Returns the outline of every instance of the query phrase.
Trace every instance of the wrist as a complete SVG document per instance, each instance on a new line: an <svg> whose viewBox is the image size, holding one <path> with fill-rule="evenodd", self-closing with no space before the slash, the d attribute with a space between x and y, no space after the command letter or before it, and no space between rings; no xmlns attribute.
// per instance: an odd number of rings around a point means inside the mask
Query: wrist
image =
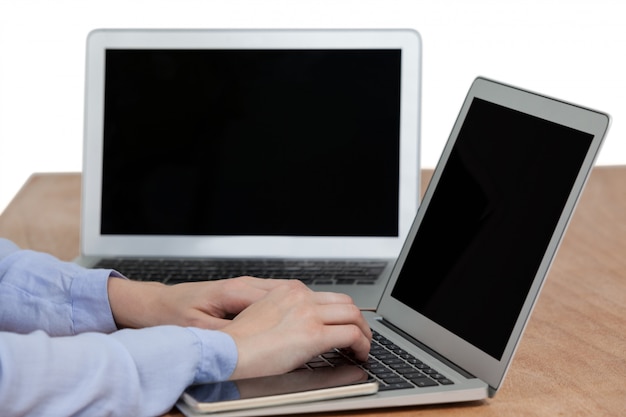
<svg viewBox="0 0 626 417"><path fill-rule="evenodd" d="M118 328L138 328L153 326L158 315L158 300L160 299L161 293L166 287L164 284L153 282L144 282L134 281L119 277L111 276L108 281L108 291L109 301L114 320Z"/></svg>

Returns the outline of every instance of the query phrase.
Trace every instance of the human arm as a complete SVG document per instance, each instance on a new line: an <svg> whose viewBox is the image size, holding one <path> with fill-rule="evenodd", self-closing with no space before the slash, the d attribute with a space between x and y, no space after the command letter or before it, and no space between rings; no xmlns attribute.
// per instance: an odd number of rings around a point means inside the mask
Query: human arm
<svg viewBox="0 0 626 417"><path fill-rule="evenodd" d="M141 283L119 278L106 278L111 271L86 269L42 253L20 250L9 241L0 239L0 301L6 301L0 311L0 329L23 333L37 329L42 329L53 335L68 335L93 330L106 332L116 330L115 321L121 327L144 327L167 324L217 329L226 327L244 343L244 335L251 337L259 330L279 325L286 326L290 317L295 316L295 327L300 327L297 314L310 314L311 326L332 329L329 340L336 341L335 347L349 347L362 357L364 348L369 349L369 331L360 312L348 296L331 293L314 293L297 280L288 281L245 277L214 282L192 283L168 286L157 283ZM278 340L294 341L290 334L277 334ZM268 321L258 318L271 314L273 321ZM237 315L232 322L228 317Z"/></svg>
<svg viewBox="0 0 626 417"><path fill-rule="evenodd" d="M171 326L161 326L138 330L122 330L112 334L86 333L69 337L51 337L40 331L24 335L0 331L0 415L76 415L147 416L163 414L172 407L184 389L191 383L224 380L231 374L237 359L236 347L229 336L221 332Z"/></svg>
<svg viewBox="0 0 626 417"><path fill-rule="evenodd" d="M334 348L345 348L353 351L358 360L367 360L371 338L371 332L359 309L348 295L328 292L314 292L297 280L276 280L242 277L209 283L193 283L168 286L115 279L109 281L109 295L114 316L119 324L131 327L166 323L220 329L234 338L240 356L232 378L244 378L282 373L292 370L316 355ZM235 315L234 319L227 319L227 315ZM138 303L132 300L143 300Z"/></svg>
<svg viewBox="0 0 626 417"><path fill-rule="evenodd" d="M0 238L0 331L9 331L19 333L28 333L38 329L54 336L72 335L84 332L95 331L108 333L117 330L108 302L107 285L110 275L115 273L109 270L86 269L70 262L63 262L48 254L21 249L8 240Z"/></svg>
<svg viewBox="0 0 626 417"><path fill-rule="evenodd" d="M371 335L358 309L347 296L333 293L314 293L298 281L289 281L242 278L215 283L191 284L169 287L153 283L136 283L120 278L108 278L109 271L92 271L59 261L48 255L27 251L18 251L16 246L0 239L0 330L18 333L27 333L40 326L50 334L65 335L91 331L115 330L114 316L122 326L135 327L171 323L181 325L196 324L223 330L218 332L175 326L162 326L136 330L123 330L109 335L85 333L72 337L54 337L41 333L22 334L0 333L0 406L1 414L16 414L20 404L36 407L69 407L67 412L41 413L49 415L69 415L75 402L84 405L86 414L97 414L104 401L117 410L138 410L136 415L157 409L170 407L188 383L274 374L289 371L315 355L334 347L352 349L360 359L366 356ZM92 315L88 306L101 308L103 312ZM197 337L190 343L188 334L179 332L191 332ZM137 322L129 321L136 312ZM23 300L28 308L20 310ZM115 308L109 309L108 299ZM82 302L86 307L77 309Z"/></svg>
<svg viewBox="0 0 626 417"><path fill-rule="evenodd" d="M139 328L167 324L213 329L219 329L229 322L228 318L236 314L266 294L268 290L280 284L280 280L272 280L247 277L211 282L189 283L169 287L156 282L143 282L128 280L115 271L100 269L89 269L70 262L63 262L48 254L27 250L23 250L8 240L0 238L0 330L27 333L36 330L43 330L54 336L70 335L88 331L111 332L119 328Z"/></svg>
<svg viewBox="0 0 626 417"><path fill-rule="evenodd" d="M118 325L133 327L166 323L220 329L234 337L240 358L232 378L244 378L282 373L292 370L316 355L334 348L346 348L353 351L358 360L366 360L370 348L371 332L359 309L348 295L328 292L313 292L298 280L276 280L241 277L216 282L190 283L169 286L153 283L149 284L116 279L111 279L109 283L109 294L112 310ZM225 318L234 314L234 319Z"/></svg>
<svg viewBox="0 0 626 417"><path fill-rule="evenodd" d="M276 374L288 371L312 357L333 347L352 348L361 359L369 348L369 339L362 332L362 316L346 296L329 293L314 293L295 280L278 286L245 310L220 331L213 331L175 326L159 326L137 330L133 329L120 330L111 334L85 333L70 337L51 337L42 332L21 335L0 332L0 415L21 415L27 410L31 413L45 415L154 415L167 411L190 383Z"/></svg>
<svg viewBox="0 0 626 417"><path fill-rule="evenodd" d="M111 271L86 269L74 264L61 261L47 254L20 249L8 240L0 239L0 415L157 415L170 409L184 389L191 383L222 380L229 377L237 361L237 351L232 338L223 333L175 326L162 326L137 330L117 330L109 305L107 289Z"/></svg>

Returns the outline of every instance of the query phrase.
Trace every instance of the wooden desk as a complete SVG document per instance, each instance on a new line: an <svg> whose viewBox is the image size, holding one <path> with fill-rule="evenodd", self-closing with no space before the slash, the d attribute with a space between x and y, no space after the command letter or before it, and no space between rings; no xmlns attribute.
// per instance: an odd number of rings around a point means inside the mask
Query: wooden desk
<svg viewBox="0 0 626 417"><path fill-rule="evenodd" d="M626 416L626 166L614 167L598 167L594 169L557 256L502 389L495 398L478 403L323 414L323 416L383 416L387 417L432 416ZM33 174L0 217L0 235L11 239L22 247L49 252L65 260L73 260L79 253L80 174ZM426 170L423 177L424 185L432 173Z"/></svg>

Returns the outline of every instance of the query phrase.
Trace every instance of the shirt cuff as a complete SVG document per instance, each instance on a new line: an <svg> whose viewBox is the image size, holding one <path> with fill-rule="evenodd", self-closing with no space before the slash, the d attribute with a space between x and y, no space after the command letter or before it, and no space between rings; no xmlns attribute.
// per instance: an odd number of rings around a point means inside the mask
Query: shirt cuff
<svg viewBox="0 0 626 417"><path fill-rule="evenodd" d="M118 330L114 320L109 302L108 293L108 281L111 276L119 276L115 271L99 269L83 269L72 281L71 287L72 313L73 326L75 334L93 331L108 333Z"/></svg>
<svg viewBox="0 0 626 417"><path fill-rule="evenodd" d="M211 331L195 328L187 328L198 337L200 349L200 359L194 380L195 383L222 381L228 380L232 374L237 364L238 358L238 352L236 344L230 335L220 331Z"/></svg>

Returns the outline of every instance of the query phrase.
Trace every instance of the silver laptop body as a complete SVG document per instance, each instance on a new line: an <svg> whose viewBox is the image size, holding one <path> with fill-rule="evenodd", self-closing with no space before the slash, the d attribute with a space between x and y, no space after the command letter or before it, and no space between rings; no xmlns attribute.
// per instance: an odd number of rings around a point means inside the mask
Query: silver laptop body
<svg viewBox="0 0 626 417"><path fill-rule="evenodd" d="M230 413L221 416L272 415L402 406L479 400L495 395L500 388L552 262L610 123L608 115L483 78L477 78L471 86L422 202L377 311L365 313L372 328L405 351L429 365L454 383L429 387L379 391L373 395ZM183 404L179 407L188 415L194 414Z"/></svg>
<svg viewBox="0 0 626 417"><path fill-rule="evenodd" d="M421 43L419 35L413 30L127 30L105 29L93 31L88 37L87 52L81 250L78 260L81 265L115 267L101 259L127 258L147 260L227 261L242 260L272 264L295 261L273 277L303 278L302 263L330 264L348 262L356 267L351 272L313 275L307 282L313 289L347 292L361 308L375 309L415 215L419 198L419 150ZM378 280L360 281L358 268L364 261L378 269ZM269 275L247 266L236 269L235 275ZM161 279L158 275L141 274L144 279Z"/></svg>

